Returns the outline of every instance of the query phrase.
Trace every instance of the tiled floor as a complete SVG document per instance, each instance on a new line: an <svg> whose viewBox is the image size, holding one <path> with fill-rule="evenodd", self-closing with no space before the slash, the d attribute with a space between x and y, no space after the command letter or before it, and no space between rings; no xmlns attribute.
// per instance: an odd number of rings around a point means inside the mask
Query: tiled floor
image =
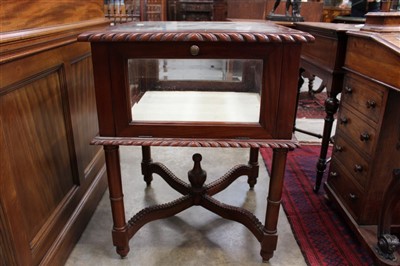
<svg viewBox="0 0 400 266"><path fill-rule="evenodd" d="M131 239L130 244L131 251L126 258L122 259L117 255L113 246L111 236L112 222L108 191L106 192L84 233L74 249L67 262L67 266L134 265L142 266L213 265L249 265L306 265L284 213L281 209L278 225L278 246L273 258L267 263L263 263L259 254L260 245L253 235L241 224L223 219L218 216L199 207L193 207L173 217L152 222L146 225ZM192 153L201 153L203 157L202 166L207 172L208 177L207 182L221 176L234 165L238 163L246 163L248 159L248 149L153 147L152 152L154 161L160 161L170 168L179 177L187 181L187 171L194 167L191 159ZM176 199L180 195L167 186L162 179L156 176L150 187L146 187L140 172L141 151L139 147L121 147L121 164L124 189L126 215L128 219L143 207L157 203L163 203ZM240 178L224 191L218 194L216 198L226 203L247 208L251 211L263 222L266 206L266 200L269 178L261 156L259 157L260 173L257 184L254 190L249 190L245 176ZM301 119L297 121L297 126L318 132L322 132L323 119ZM307 135L295 133L301 142L317 142L320 140Z"/></svg>

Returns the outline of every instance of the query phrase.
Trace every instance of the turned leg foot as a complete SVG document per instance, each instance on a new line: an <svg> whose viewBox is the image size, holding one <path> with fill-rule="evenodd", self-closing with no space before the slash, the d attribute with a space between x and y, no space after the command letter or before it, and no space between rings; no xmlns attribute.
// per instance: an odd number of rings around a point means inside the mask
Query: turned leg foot
<svg viewBox="0 0 400 266"><path fill-rule="evenodd" d="M277 234L266 234L268 235L264 235L263 239L261 242L261 249L260 253L263 262L268 262L273 256L274 252L276 249L278 237Z"/></svg>
<svg viewBox="0 0 400 266"><path fill-rule="evenodd" d="M126 258L128 253L129 253L130 249L128 248L121 248L117 247L116 250L117 254L119 254L121 258L121 259Z"/></svg>

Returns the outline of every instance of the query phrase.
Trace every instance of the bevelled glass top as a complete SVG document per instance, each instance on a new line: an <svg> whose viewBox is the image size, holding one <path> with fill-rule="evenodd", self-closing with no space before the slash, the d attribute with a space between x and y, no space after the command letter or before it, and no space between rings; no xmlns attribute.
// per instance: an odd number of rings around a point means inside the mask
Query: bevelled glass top
<svg viewBox="0 0 400 266"><path fill-rule="evenodd" d="M269 33L286 31L287 28L281 27L267 21L263 22L194 22L185 21L180 22L174 21L165 22L155 21L149 22L139 22L120 24L114 27L110 27L109 30L113 32L183 32L247 32L251 33L258 32L267 32Z"/></svg>

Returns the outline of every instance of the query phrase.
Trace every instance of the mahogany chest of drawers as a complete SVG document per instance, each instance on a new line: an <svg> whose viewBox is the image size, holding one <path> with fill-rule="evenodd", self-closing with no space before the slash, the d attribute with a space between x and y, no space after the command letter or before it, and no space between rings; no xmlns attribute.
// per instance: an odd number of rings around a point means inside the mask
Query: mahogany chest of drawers
<svg viewBox="0 0 400 266"><path fill-rule="evenodd" d="M372 17L374 23L368 24L368 15L366 25L359 31L348 31L348 40L344 67L346 71L339 110L335 139L328 178L324 187L330 199L343 215L350 226L358 237L369 249L378 263L381 264L381 257L376 253L377 235L380 213L383 208L384 196L393 177L392 171L400 168L400 51L399 43L400 32L393 32L394 27L381 27L374 22L383 18L381 14ZM390 211L391 221L390 225L392 233L396 234L400 233L400 204L396 204ZM383 265L393 265L387 260Z"/></svg>
<svg viewBox="0 0 400 266"><path fill-rule="evenodd" d="M333 191L357 223L365 225L377 224L384 192L391 178L391 171L400 164L399 140L400 136L400 93L394 91L382 84L372 81L368 78L358 74L349 72L346 76L342 95L331 165L327 184L327 188ZM400 225L400 210L395 217L395 221Z"/></svg>

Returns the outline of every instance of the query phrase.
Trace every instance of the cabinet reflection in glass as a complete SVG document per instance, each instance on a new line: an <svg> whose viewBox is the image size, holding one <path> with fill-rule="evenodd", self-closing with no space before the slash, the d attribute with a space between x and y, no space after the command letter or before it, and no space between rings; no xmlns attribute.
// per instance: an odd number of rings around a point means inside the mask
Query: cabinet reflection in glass
<svg viewBox="0 0 400 266"><path fill-rule="evenodd" d="M251 122L258 123L260 114L260 102L262 79L262 60L258 59L128 59L128 66L130 102L132 113L132 121L180 121L203 122L242 122L247 123Z"/></svg>

